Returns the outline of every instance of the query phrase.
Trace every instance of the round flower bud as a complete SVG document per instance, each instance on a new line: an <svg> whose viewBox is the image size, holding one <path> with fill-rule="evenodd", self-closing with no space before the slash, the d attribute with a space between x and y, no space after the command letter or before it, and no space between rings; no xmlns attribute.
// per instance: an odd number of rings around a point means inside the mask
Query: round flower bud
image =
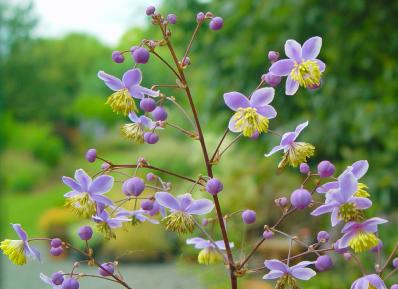
<svg viewBox="0 0 398 289"><path fill-rule="evenodd" d="M95 162L97 156L96 149L89 149L86 153L85 157L87 161L93 163L91 162Z"/></svg>
<svg viewBox="0 0 398 289"><path fill-rule="evenodd" d="M135 49L133 53L132 54L134 61L138 64L145 64L148 62L150 55L148 51L144 48L142 47L138 47L140 48Z"/></svg>
<svg viewBox="0 0 398 289"><path fill-rule="evenodd" d="M79 288L79 284L77 280L73 278L69 278L65 280L62 284L61 288L64 289L77 289Z"/></svg>
<svg viewBox="0 0 398 289"><path fill-rule="evenodd" d="M315 266L317 270L322 272L330 269L333 265L332 259L331 259L329 255L323 255L318 257L315 263Z"/></svg>
<svg viewBox="0 0 398 289"><path fill-rule="evenodd" d="M210 21L209 26L211 30L220 30L223 26L224 22L223 24L223 19L220 17L215 17Z"/></svg>
<svg viewBox="0 0 398 289"><path fill-rule="evenodd" d="M130 49L131 55L132 55L134 51L138 49L140 46L136 45L132 46Z"/></svg>
<svg viewBox="0 0 398 289"><path fill-rule="evenodd" d="M398 289L398 284L394 284L389 288L394 289Z"/></svg>
<svg viewBox="0 0 398 289"><path fill-rule="evenodd" d="M123 191L126 196L138 196L143 192L145 188L145 184L143 180L141 178L137 177L134 177L127 180L123 183Z"/></svg>
<svg viewBox="0 0 398 289"><path fill-rule="evenodd" d="M140 102L140 107L143 111L148 112L152 112L156 107L156 101L154 99L150 98L143 98Z"/></svg>
<svg viewBox="0 0 398 289"><path fill-rule="evenodd" d="M350 261L352 258L352 254L348 252L347 252L343 254L343 256L346 261Z"/></svg>
<svg viewBox="0 0 398 289"><path fill-rule="evenodd" d="M122 63L124 62L124 58L123 54L119 51L113 51L112 54L112 60L116 63Z"/></svg>
<svg viewBox="0 0 398 289"><path fill-rule="evenodd" d="M175 24L177 20L177 16L174 14L171 14L167 15L167 21L171 24Z"/></svg>
<svg viewBox="0 0 398 289"><path fill-rule="evenodd" d="M325 243L329 241L330 237L329 233L326 231L320 231L319 233L318 231L317 238L318 242L320 242Z"/></svg>
<svg viewBox="0 0 398 289"><path fill-rule="evenodd" d="M104 170L105 170L109 169L110 165L110 164L105 162L101 165L101 169Z"/></svg>
<svg viewBox="0 0 398 289"><path fill-rule="evenodd" d="M168 115L166 111L162 106L158 106L152 111L152 115L155 121L164 121L166 120Z"/></svg>
<svg viewBox="0 0 398 289"><path fill-rule="evenodd" d="M52 239L50 243L51 247L55 247L53 248L60 247L62 244L62 240L59 238L56 238Z"/></svg>
<svg viewBox="0 0 398 289"><path fill-rule="evenodd" d="M281 208L285 207L288 203L288 201L286 197L282 197L275 199L275 201L274 201L277 206Z"/></svg>
<svg viewBox="0 0 398 289"><path fill-rule="evenodd" d="M262 80L270 86L272 87L276 87L281 81L281 76L278 76L273 74L269 72L265 74L261 77Z"/></svg>
<svg viewBox="0 0 398 289"><path fill-rule="evenodd" d="M398 268L398 258L394 258L392 262L392 264L394 268Z"/></svg>
<svg viewBox="0 0 398 289"><path fill-rule="evenodd" d="M377 245L375 247L371 248L371 252L373 253L377 253L380 252L383 247L383 242L380 240L379 240Z"/></svg>
<svg viewBox="0 0 398 289"><path fill-rule="evenodd" d="M56 285L61 285L63 283L64 279L64 274L63 276L62 272L54 272L52 275L51 281Z"/></svg>
<svg viewBox="0 0 398 289"><path fill-rule="evenodd" d="M155 174L154 174L150 172L151 173L147 173L146 178L148 181L154 181L156 178Z"/></svg>
<svg viewBox="0 0 398 289"><path fill-rule="evenodd" d="M146 132L144 135L144 141L149 144L156 144L158 142L159 138L159 137L156 133L152 132Z"/></svg>
<svg viewBox="0 0 398 289"><path fill-rule="evenodd" d="M268 54L268 58L271 63L272 63L276 62L279 58L279 53L275 51L269 51Z"/></svg>
<svg viewBox="0 0 398 289"><path fill-rule="evenodd" d="M188 56L184 58L182 62L182 66L185 68L187 66L191 64L190 58Z"/></svg>
<svg viewBox="0 0 398 289"><path fill-rule="evenodd" d="M156 9L154 6L148 6L146 9L146 15L151 16L149 15L153 15Z"/></svg>
<svg viewBox="0 0 398 289"><path fill-rule="evenodd" d="M317 169L318 167L318 173L322 179L323 178L329 177L333 175L335 171L335 166L330 162L326 160L319 163Z"/></svg>
<svg viewBox="0 0 398 289"><path fill-rule="evenodd" d="M206 191L213 195L216 195L223 190L223 185L221 181L216 178L211 178L213 179L208 180L206 184Z"/></svg>
<svg viewBox="0 0 398 289"><path fill-rule="evenodd" d="M266 240L271 239L274 235L274 233L273 232L269 230L265 230L263 233L263 238Z"/></svg>
<svg viewBox="0 0 398 289"><path fill-rule="evenodd" d="M245 224L251 224L255 222L256 220L256 212L252 210L246 210L242 212L242 219Z"/></svg>
<svg viewBox="0 0 398 289"><path fill-rule="evenodd" d="M200 13L197 13L196 17L196 21L199 23L204 21L205 19L205 14L202 12L198 12Z"/></svg>
<svg viewBox="0 0 398 289"><path fill-rule="evenodd" d="M53 256L60 256L63 252L63 248L61 247L51 247L50 250L50 254Z"/></svg>
<svg viewBox="0 0 398 289"><path fill-rule="evenodd" d="M297 189L291 194L290 201L293 206L298 209L304 209L311 203L312 199L311 193L308 190L304 189Z"/></svg>
<svg viewBox="0 0 398 289"><path fill-rule="evenodd" d="M93 234L93 231L91 227L89 226L83 226L78 229L78 234L80 238L80 239L86 241L91 239Z"/></svg>
<svg viewBox="0 0 398 289"><path fill-rule="evenodd" d="M148 211L153 209L154 203L152 200L145 200L141 202L141 207L143 210L147 210Z"/></svg>
<svg viewBox="0 0 398 289"><path fill-rule="evenodd" d="M203 218L201 223L203 227L207 226L209 222L207 218Z"/></svg>
<svg viewBox="0 0 398 289"><path fill-rule="evenodd" d="M100 265L104 268L99 267L98 270L98 271L100 275L105 277L107 276L111 276L114 272L114 267L113 263L104 263Z"/></svg>
<svg viewBox="0 0 398 289"><path fill-rule="evenodd" d="M304 174L308 174L310 172L310 168L308 164L306 163L301 163L299 168L300 172L300 173Z"/></svg>

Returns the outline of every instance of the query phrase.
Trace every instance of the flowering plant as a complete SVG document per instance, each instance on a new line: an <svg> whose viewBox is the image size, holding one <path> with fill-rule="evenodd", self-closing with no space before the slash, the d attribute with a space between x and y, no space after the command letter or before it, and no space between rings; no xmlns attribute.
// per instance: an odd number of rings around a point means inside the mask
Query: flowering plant
<svg viewBox="0 0 398 289"><path fill-rule="evenodd" d="M362 276L352 282L352 289L376 289L386 288L385 281L398 270L397 245L384 263L378 257L372 274L367 273L359 254L371 250L380 254L382 243L378 236L378 226L388 221L378 217L367 217L366 210L372 206L367 186L359 181L370 167L366 160L357 161L335 178L335 166L329 161L321 161L314 172L307 163L314 154L315 148L312 144L296 141L305 128L309 125L308 121L301 123L292 131L281 134L271 129L270 121L278 115L276 109L270 105L275 96L275 88L280 82L282 77L287 75L285 95L293 95L301 87L312 89L320 87L322 75L326 67L325 63L318 59L323 39L317 36L309 39L302 46L294 40L287 40L285 46L286 59L279 60L279 53L271 50L268 55L271 65L268 72L260 78L258 86L247 96L235 91L225 93L223 97L225 104L234 112L214 152L210 155L203 133L202 127L188 81L184 72L191 64L189 53L201 27L208 19L210 29L216 31L223 27L223 19L210 13L198 13L196 17L197 25L182 57L177 56L172 41L172 27L177 21L176 15L161 16L152 6L145 11L162 33L160 39L146 40L126 51L113 51L112 58L115 63L125 62L125 54L131 54L135 63L133 68L126 71L121 79L101 71L97 75L113 92L106 102L114 112L128 116L130 122L122 126L121 132L124 137L138 144L156 144L159 140L159 132L170 128L177 130L200 144L206 170L200 177L192 178L154 165L142 157L134 164L116 164L97 153L96 149L89 149L85 155L88 162L103 161L101 169L92 179L83 169L77 169L73 178L63 176L62 181L71 190L65 194L65 205L78 215L91 221L92 226L82 226L77 233L85 245L85 250L58 238L30 238L18 223L12 225L18 236L18 240L5 240L0 243L0 249L15 265L25 265L29 256L40 261L40 252L29 244L38 241L44 241L50 243L50 254L58 257L65 250L73 250L80 254L88 264L98 268L98 275L92 275L78 272L78 265L84 261L74 262L70 272L55 271L50 278L43 273L39 277L52 288L79 289L79 278L94 277L114 282L129 289L134 287L126 283L116 260L101 262L95 257L90 241L95 231L109 239L116 237L115 230L122 228L128 229L146 221L178 234L187 236L186 243L199 250L198 263L204 265L223 263L229 272L230 289L238 289L238 278L248 274L265 271L263 279L276 280L276 288L299 288L298 280L305 281L315 277L317 273L329 270L334 265L330 253L343 254L346 259L353 259L362 272ZM224 216L219 200L224 190L223 182L214 176L213 169L222 159L222 155L234 144L244 137L255 139L261 134L272 134L280 138L280 144L271 149L266 158L283 149L283 156L277 167L280 173L287 166L298 167L301 174L305 176L298 188L291 193L289 201L285 196L274 201L282 213L273 225L265 225L259 242L242 258L233 251L236 246L227 231L229 218L240 213L242 222L248 225L256 222L256 212L250 209L228 213ZM314 208L310 215L315 216L331 213L331 227L344 223L336 239L332 240L329 233L323 230L316 235L316 242L308 244L295 235L281 230L280 226L288 217L309 207ZM250 262L254 254L263 243L272 238L277 234L289 239L289 250L286 258L265 260L262 268L253 268ZM141 87L142 75L138 65L147 63L151 55L159 60L176 77L176 84L154 84L151 88ZM168 122L167 102L174 104L193 127L189 130ZM170 183L154 173L159 173L193 185L188 193L173 192ZM105 195L112 190L114 183L113 173L121 173L124 177L121 198L114 200ZM183 91L189 103L190 113L174 98L166 95L169 88ZM206 227L210 220L219 227L223 239L215 241L214 236ZM192 193L197 189L208 193L206 198L194 199ZM304 250L295 255L291 251L293 242L303 246ZM173 62L167 61L159 52L165 47ZM230 132L238 134L231 142L225 146L226 137ZM146 181L136 174L143 170L147 171ZM147 195L144 188L155 189L153 194ZM132 176L122 171L128 169L134 169ZM393 269L386 275L391 263ZM298 258L308 259L297 263ZM133 209L128 209L128 204L133 204ZM209 214L215 214L215 218L209 218ZM310 180L316 185L311 187Z"/></svg>

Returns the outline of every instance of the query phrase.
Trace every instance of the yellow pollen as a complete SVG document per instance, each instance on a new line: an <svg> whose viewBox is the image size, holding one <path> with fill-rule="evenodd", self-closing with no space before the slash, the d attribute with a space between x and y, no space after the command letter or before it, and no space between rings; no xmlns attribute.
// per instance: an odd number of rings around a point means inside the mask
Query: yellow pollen
<svg viewBox="0 0 398 289"><path fill-rule="evenodd" d="M312 145L308 143L300 142L293 142L287 152L283 155L282 159L278 165L278 169L282 170L287 164L289 164L294 167L296 167L300 164L306 162L308 158L314 155L315 147Z"/></svg>
<svg viewBox="0 0 398 289"><path fill-rule="evenodd" d="M128 139L140 144L144 143L144 131L141 125L134 123L129 123L131 124L126 124L121 127L121 132L122 136Z"/></svg>
<svg viewBox="0 0 398 289"><path fill-rule="evenodd" d="M111 108L112 110L118 114L120 113L124 115L128 115L130 112L134 111L138 111L137 107L134 100L127 89L122 89L115 92L110 96L108 98L106 102Z"/></svg>
<svg viewBox="0 0 398 289"><path fill-rule="evenodd" d="M167 230L175 232L179 234L192 233L194 229L195 225L195 222L192 216L186 213L182 212L174 212L164 218L163 218L162 222L164 222Z"/></svg>
<svg viewBox="0 0 398 289"><path fill-rule="evenodd" d="M356 208L355 204L353 203L346 203L339 207L338 217L346 222L353 221L359 221L363 216L362 211Z"/></svg>
<svg viewBox="0 0 398 289"><path fill-rule="evenodd" d="M112 239L116 239L116 235L115 234L106 222L101 222L96 224L96 227L99 232L103 233L106 239L108 240Z"/></svg>
<svg viewBox="0 0 398 289"><path fill-rule="evenodd" d="M91 199L88 193L82 193L75 196L68 198L66 198L65 202L65 206L72 209L74 213L80 216L87 218L91 218L91 216L95 214L96 210L96 206L95 202Z"/></svg>
<svg viewBox="0 0 398 289"><path fill-rule="evenodd" d="M378 238L372 233L368 233L360 231L355 237L350 240L349 245L354 251L356 253L358 253L366 251L378 245Z"/></svg>
<svg viewBox="0 0 398 289"><path fill-rule="evenodd" d="M294 80L299 83L299 85L306 88L307 87L314 87L319 85L322 73L320 70L318 63L314 60L307 60L300 63L295 62L294 66L290 74L290 77Z"/></svg>
<svg viewBox="0 0 398 289"><path fill-rule="evenodd" d="M208 265L218 263L224 260L223 259L222 255L214 248L204 248L199 252L198 259L198 263L201 264Z"/></svg>
<svg viewBox="0 0 398 289"><path fill-rule="evenodd" d="M364 184L362 183L358 183L357 191L355 192L354 196L357 197L362 197L366 198L370 197L370 195L368 191L367 192L368 187Z"/></svg>
<svg viewBox="0 0 398 289"><path fill-rule="evenodd" d="M253 136L253 135L257 130L259 134L260 133L267 132L268 128L269 120L265 117L257 112L256 108L249 107L245 108L239 108L237 112L234 114L233 119L235 122L235 128L240 131L242 131L244 136L249 137Z"/></svg>
<svg viewBox="0 0 398 289"><path fill-rule="evenodd" d="M283 276L279 278L276 284L275 289L281 289L288 288L295 289L299 289L298 285L296 281L292 276L288 274L284 274Z"/></svg>
<svg viewBox="0 0 398 289"><path fill-rule="evenodd" d="M6 239L0 243L0 248L7 257L16 265L22 265L26 264L26 260L27 261L24 249L24 244L22 240L14 240Z"/></svg>

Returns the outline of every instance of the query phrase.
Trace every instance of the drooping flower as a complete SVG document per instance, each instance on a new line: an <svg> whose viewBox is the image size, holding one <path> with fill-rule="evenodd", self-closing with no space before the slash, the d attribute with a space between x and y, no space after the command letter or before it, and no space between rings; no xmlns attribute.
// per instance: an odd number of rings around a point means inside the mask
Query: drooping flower
<svg viewBox="0 0 398 289"><path fill-rule="evenodd" d="M98 77L103 80L106 85L115 92L109 97L106 103L109 104L113 111L117 113L122 113L124 116L133 111L137 111L137 107L133 98L140 99L144 98L144 95L155 97L159 96L159 92L141 86L142 76L140 69L136 68L135 69L131 69L125 72L121 80L114 76L108 74L103 71L98 71Z"/></svg>
<svg viewBox="0 0 398 289"><path fill-rule="evenodd" d="M331 220L332 226L337 225L342 220L346 222L353 221L359 221L363 216L362 211L371 207L372 203L369 199L355 196L355 192L357 191L357 180L352 172L342 175L338 180L338 188L330 190L327 196L325 204L320 206L313 211L310 215L317 216L327 213L331 213Z"/></svg>
<svg viewBox="0 0 398 289"><path fill-rule="evenodd" d="M291 166L296 167L302 163L306 162L308 158L314 155L315 147L308 143L295 141L303 129L308 126L308 120L306 122L299 124L293 132L287 132L283 134L280 144L276 146L267 154L264 156L268 157L278 151L283 150L284 154L281 161L278 165L278 169L282 169L289 163Z"/></svg>
<svg viewBox="0 0 398 289"><path fill-rule="evenodd" d="M11 224L14 230L20 238L19 240L14 240L6 239L0 243L0 248L7 257L16 265L24 265L27 261L27 256L35 260L41 261L40 252L35 248L30 246L27 234L22 228L20 224Z"/></svg>
<svg viewBox="0 0 398 289"><path fill-rule="evenodd" d="M115 179L112 176L104 175L98 177L92 180L82 168L75 171L75 180L69 177L63 176L62 181L73 190L65 194L66 200L65 206L72 208L78 215L88 218L95 214L97 203L107 205L111 205L112 201L103 195L111 190Z"/></svg>
<svg viewBox="0 0 398 289"><path fill-rule="evenodd" d="M219 250L223 251L226 250L224 241L223 240L212 242L208 240L198 237L194 237L196 238L191 238L186 240L186 244L190 245L194 245L195 248L200 250L198 257L198 263L208 265L217 263L223 261L224 259L223 255L220 254ZM234 247L234 243L230 243L230 248Z"/></svg>
<svg viewBox="0 0 398 289"><path fill-rule="evenodd" d="M103 205L99 205L97 209L97 214L92 216L93 221L95 222L98 230L99 231L103 233L107 239L116 238L116 236L112 230L113 229L122 227L123 223L126 222L131 222L131 219L126 217L126 215L123 210L122 214L117 210L113 209L112 216L108 214L109 213L105 210Z"/></svg>
<svg viewBox="0 0 398 289"><path fill-rule="evenodd" d="M302 46L295 40L287 40L285 44L285 53L288 58L277 61L273 63L269 70L272 74L280 76L287 76L285 91L286 95L294 95L298 89L299 85L305 88L315 88L319 86L321 81L321 76L324 71L326 66L324 62L316 58L320 51L322 44L322 38L317 36L308 39Z"/></svg>
<svg viewBox="0 0 398 289"><path fill-rule="evenodd" d="M128 116L132 123L126 124L121 127L121 134L126 138L135 141L135 142L140 144L144 143L144 136L145 128L152 129L155 125L153 121L149 118L143 115L142 115L138 117L134 112L130 112Z"/></svg>
<svg viewBox="0 0 398 289"><path fill-rule="evenodd" d="M51 286L52 288L53 289L60 289L62 288L61 283L62 285L62 282L59 284L58 285L54 283L53 279L49 277L42 273L40 273L40 279L45 283Z"/></svg>
<svg viewBox="0 0 398 289"><path fill-rule="evenodd" d="M384 282L380 277L379 275L375 274L369 274L371 275L366 275L354 281L351 287L351 289L387 289L387 288Z"/></svg>
<svg viewBox="0 0 398 289"><path fill-rule="evenodd" d="M250 100L245 96L239 92L229 92L224 94L224 101L229 108L237 112L231 117L228 128L233 132L243 132L243 135L247 137L252 137L256 132L260 133L264 133L268 131L269 119L275 118L277 114L276 110L270 104L274 97L274 89L269 87L256 90L253 94Z"/></svg>
<svg viewBox="0 0 398 289"><path fill-rule="evenodd" d="M378 245L379 240L375 234L378 229L378 225L388 222L387 220L378 217L374 217L365 221L361 223L357 222L350 222L345 225L342 230L343 236L339 240L338 244L340 248L351 247L356 253L366 251Z"/></svg>
<svg viewBox="0 0 398 289"><path fill-rule="evenodd" d="M132 223L134 224L138 222L142 223L146 221L147 221L153 224L159 224L159 221L151 218L148 216L150 216L149 211L140 209L141 210L135 210L131 212L130 213L130 214L132 218Z"/></svg>
<svg viewBox="0 0 398 289"><path fill-rule="evenodd" d="M263 279L269 280L270 279L278 279L275 289L282 289L286 287L290 287L294 289L299 289L297 284L296 279L304 280L308 280L317 275L315 271L306 267L308 266L315 263L314 262L306 261L301 262L291 267L288 266L284 263L276 259L266 260L264 263L265 267L271 271L269 273L263 276Z"/></svg>
<svg viewBox="0 0 398 289"><path fill-rule="evenodd" d="M170 214L163 218L163 222L164 222L166 226L166 230L168 230L182 234L185 233L190 233L194 230L195 222L193 215L203 215L208 213L212 211L214 204L210 200L206 199L202 199L194 200L190 194L186 194L180 195L177 198L167 192L156 192L155 197L156 201L162 206L166 208L170 209Z"/></svg>

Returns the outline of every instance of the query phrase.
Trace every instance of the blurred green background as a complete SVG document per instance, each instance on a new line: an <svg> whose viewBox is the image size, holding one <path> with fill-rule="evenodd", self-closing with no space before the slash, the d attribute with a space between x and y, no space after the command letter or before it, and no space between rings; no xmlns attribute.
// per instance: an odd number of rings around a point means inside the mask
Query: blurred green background
<svg viewBox="0 0 398 289"><path fill-rule="evenodd" d="M371 167L365 179L375 204L371 212L388 215L392 222L389 229L384 229L386 254L396 240L398 172L398 60L398 1L333 0L183 1L163 0L160 9L161 13L176 13L179 24L172 27L172 38L181 56L195 26L195 16L198 11L211 11L225 19L224 29L215 33L206 26L201 30L190 55L192 64L186 71L205 130L206 139L213 150L231 114L222 101L222 93L235 90L248 94L258 85L260 76L268 70L267 52L274 49L284 55L283 46L286 39L293 38L301 42L314 35L323 36L323 45L320 57L327 65L322 87L314 92L302 89L294 96L285 96L282 84L273 103L279 116L271 122L271 128L280 132L293 129L297 123L310 119L310 125L302 137L316 146L316 155L310 162L314 168L319 160L330 159L341 169L359 159L368 159ZM128 28L114 47L90 35L77 32L54 38L37 36L34 32L41 20L35 12L34 2L0 1L0 237L13 237L9 222L21 223L32 236L55 232L73 240L79 221L63 208L63 195L67 190L60 180L62 175L72 175L75 169L81 167L93 174L99 170L100 164L89 165L83 157L87 148L95 147L101 155L114 161L134 163L140 155L153 164L195 177L204 171L199 144L167 129L160 134L161 141L153 146L137 146L119 137L119 127L126 119L113 113L104 103L110 92L95 75L100 69L119 76L133 64L128 55L124 64L113 64L110 55L114 49L125 50L144 39L159 39L159 32L149 24ZM217 174L224 182L226 189L221 199L225 211L229 212L247 207L258 211L258 224L244 229L239 221L232 224L230 232L236 244L254 244L263 225L274 221L279 216L271 201L277 196L287 196L301 181L297 171L289 169L279 177L275 173L278 156L266 160L263 156L278 140L267 134L256 141L243 140L225 155L220 165L215 168ZM177 259L178 264L188 266L186 262L195 258L194 251L179 245L185 241L165 233L158 227L146 225L133 228L133 233L122 235L109 246L97 241L104 256L115 256L131 249L144 250L128 260L136 261L173 261L181 252L183 257ZM175 79L154 57L143 68L145 85L173 83ZM304 213L296 218L304 222L304 228L291 221L283 225L287 231L304 236L314 235L319 228L328 228L328 218L307 219ZM194 274L203 288L225 288L217 270L197 268L193 265L189 272L180 272L181 277ZM321 275L302 287L309 288L330 288L330 275ZM336 279L333 288L347 286L358 272L354 269L348 279ZM170 104L169 111L172 121L189 127ZM24 268L12 269L4 260L1 279L6 280L6 272L23 272ZM171 178L177 193L187 191L190 187ZM171 90L164 91L184 104L184 94ZM270 288L263 282L254 284L247 280L247 288ZM261 264L267 254L263 253L254 264ZM133 11L135 15L143 15L145 11ZM272 246L263 251L276 252ZM242 251L249 251L249 245Z"/></svg>

